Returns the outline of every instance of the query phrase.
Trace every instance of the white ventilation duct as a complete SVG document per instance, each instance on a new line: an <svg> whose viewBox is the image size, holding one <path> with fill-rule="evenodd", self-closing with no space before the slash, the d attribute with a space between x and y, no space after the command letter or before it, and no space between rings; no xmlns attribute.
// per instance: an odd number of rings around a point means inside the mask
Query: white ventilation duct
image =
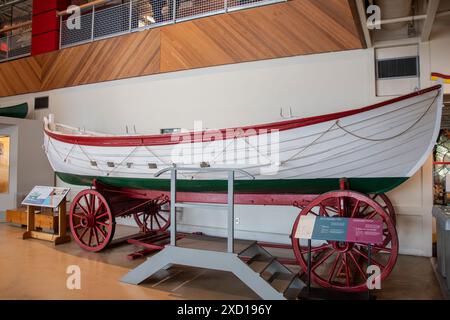
<svg viewBox="0 0 450 320"><path fill-rule="evenodd" d="M376 0L375 4L379 6L381 10L381 20L400 18L410 16L412 12L412 0ZM408 22L399 22L401 23L387 24L382 26L383 29L393 30L402 28L402 27L406 26Z"/></svg>

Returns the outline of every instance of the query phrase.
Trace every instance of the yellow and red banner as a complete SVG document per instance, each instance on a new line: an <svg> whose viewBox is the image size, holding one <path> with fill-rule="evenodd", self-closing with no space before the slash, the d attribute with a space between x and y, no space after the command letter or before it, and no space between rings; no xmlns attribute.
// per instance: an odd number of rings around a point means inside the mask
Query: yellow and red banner
<svg viewBox="0 0 450 320"><path fill-rule="evenodd" d="M440 80L441 79L443 80L445 84L450 84L450 75L446 75L441 73L432 73L431 76L431 80L436 81Z"/></svg>

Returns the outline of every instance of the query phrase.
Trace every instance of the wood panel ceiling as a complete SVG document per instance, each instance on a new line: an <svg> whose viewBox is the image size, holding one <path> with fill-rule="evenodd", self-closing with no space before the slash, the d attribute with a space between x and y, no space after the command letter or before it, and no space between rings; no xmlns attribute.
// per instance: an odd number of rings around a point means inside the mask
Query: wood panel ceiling
<svg viewBox="0 0 450 320"><path fill-rule="evenodd" d="M194 20L164 28L161 37L161 72L166 72L224 64L327 52L362 48L361 39L354 21L352 11L348 1L342 0L294 0L286 3L223 15L214 16L206 19Z"/></svg>
<svg viewBox="0 0 450 320"><path fill-rule="evenodd" d="M292 0L288 2L204 18L99 41L50 53L0 64L0 97L100 82L196 68L300 55L357 49L362 48L363 45L351 5L352 0Z"/></svg>

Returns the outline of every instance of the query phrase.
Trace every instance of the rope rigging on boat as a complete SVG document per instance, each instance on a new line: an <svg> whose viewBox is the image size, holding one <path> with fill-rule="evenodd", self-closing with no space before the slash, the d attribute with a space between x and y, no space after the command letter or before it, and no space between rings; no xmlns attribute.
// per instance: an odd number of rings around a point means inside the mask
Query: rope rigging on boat
<svg viewBox="0 0 450 320"><path fill-rule="evenodd" d="M346 129L344 126L340 125L339 120L336 121L335 125L345 132L355 137L360 139L374 142L378 142L391 140L401 136L406 133L417 125L425 116L431 109L434 104L439 96L440 95L440 91L439 90L437 94L433 99L433 100L430 105L429 105L425 111L413 124L403 131L393 136L387 138L383 138L377 139L365 137L359 135Z"/></svg>
<svg viewBox="0 0 450 320"><path fill-rule="evenodd" d="M376 139L365 137L360 136L355 133L351 132L339 123L339 119L334 122L329 129L328 129L321 134L314 140L309 144L293 155L286 160L282 161L281 166L296 158L301 154L314 145L328 133L332 131L336 126L345 132L357 138L369 141L375 142L379 142L391 140L396 138L404 134L410 130L418 124L425 116L429 112L436 101L440 94L439 90L437 94L433 99L431 103L427 108L423 114L410 126L402 132L388 138Z"/></svg>
<svg viewBox="0 0 450 320"><path fill-rule="evenodd" d="M281 165L283 165L295 158L301 154L316 143L328 133L333 130L334 127L336 126L337 122L334 122L331 127L322 133L319 137L314 140L309 144L299 151L290 157L288 159L281 162Z"/></svg>
<svg viewBox="0 0 450 320"><path fill-rule="evenodd" d="M222 162L218 161L220 157L231 152L235 152L233 145L239 138L246 145L246 149L254 150L256 154L245 155L243 160L248 159L254 159L256 155L260 160L258 164L247 166L247 169L255 169L274 165L281 166L298 159L305 157L304 153L314 146L327 141L322 141L327 134L334 131L334 135L345 137L347 134L359 139L374 142L383 142L398 138L411 130L419 124L431 110L441 93L441 88L434 97L430 95L420 101L416 101L410 105L416 105L421 108L416 108L412 111L409 111L407 119L402 118L402 123L397 127L402 127L408 125L406 129L389 137L381 138L371 138L380 134L381 132L370 131L359 118L353 119L353 122L346 125L340 123L343 118L323 123L323 126L330 125L325 131L315 133L311 133L307 136L301 136L300 139L314 139L304 147L298 146L299 150L292 150L294 153L285 160L275 162L272 156L262 151L260 144L254 145L243 130L236 131L231 139L224 139L222 146L217 146L221 149L215 151L207 165L219 166ZM137 157L150 157L156 159L159 164L169 167L175 165L164 159L165 155L159 155L147 145L136 146L131 150L127 151L127 155L118 162L112 162L114 165L107 162L108 169L104 170L97 165L101 162L96 161L93 156L88 153L91 149L85 150L84 146L80 145L78 140L75 140L65 156L53 143L52 138L48 137L47 146L44 150L48 153L49 145L51 145L59 158L65 162L70 159L75 151L77 145L81 152L91 163L91 168L84 168L98 171L104 176L110 176L124 166L131 167L126 161L132 157L140 147L144 147L150 155L143 154ZM402 105L397 108L389 109L382 113L378 112L370 115L370 119L380 118L390 113L394 113L398 112L402 109L408 108L408 105ZM186 179L196 180L201 173L188 174L180 174ZM386 133L398 130L396 125L391 125L388 130L383 131ZM369 130L369 136L364 136L355 132ZM353 131L349 129L357 124L359 126ZM268 146L271 142L265 141L263 146ZM75 159L83 161L75 155ZM261 163L262 159L269 163ZM432 102L427 106L427 100ZM338 133L340 128L344 133ZM113 153L112 158L118 158ZM235 154L233 160L238 160ZM143 166L139 162L136 166ZM271 132L267 132L266 135L271 135ZM149 164L150 170L154 167ZM383 121L380 119L378 125ZM426 107L423 113L420 112ZM269 137L272 142L273 137ZM407 124L414 120L410 125ZM106 157L100 155L103 159ZM417 115L418 119L414 119ZM281 152L289 152L285 150Z"/></svg>

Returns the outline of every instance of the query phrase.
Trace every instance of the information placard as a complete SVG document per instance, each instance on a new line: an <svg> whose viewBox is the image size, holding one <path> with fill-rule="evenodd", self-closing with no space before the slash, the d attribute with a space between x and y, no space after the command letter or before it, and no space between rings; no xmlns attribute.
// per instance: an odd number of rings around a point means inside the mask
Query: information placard
<svg viewBox="0 0 450 320"><path fill-rule="evenodd" d="M23 201L21 205L27 205L54 208L58 207L61 202L66 196L70 190L70 188L65 188L42 186L35 186Z"/></svg>
<svg viewBox="0 0 450 320"><path fill-rule="evenodd" d="M316 216L301 216L296 232L295 237L299 239L321 240L328 241L339 241L356 243L373 244L383 243L383 222L380 220L358 219L352 218L330 217Z"/></svg>

